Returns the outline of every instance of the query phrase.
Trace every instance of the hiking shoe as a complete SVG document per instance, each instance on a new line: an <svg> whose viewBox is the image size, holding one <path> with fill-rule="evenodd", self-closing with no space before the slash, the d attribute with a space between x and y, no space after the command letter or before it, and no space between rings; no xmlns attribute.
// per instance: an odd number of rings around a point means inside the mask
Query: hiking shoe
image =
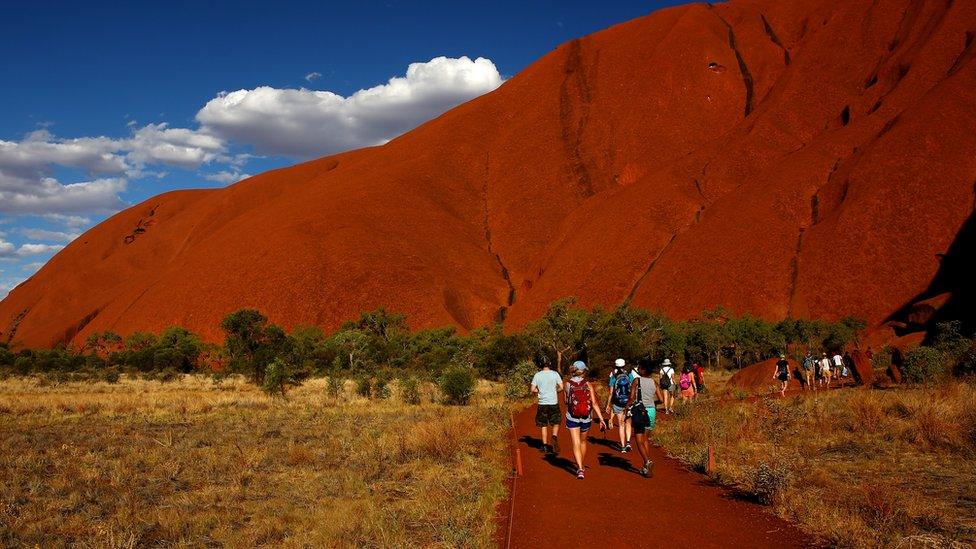
<svg viewBox="0 0 976 549"><path fill-rule="evenodd" d="M652 460L646 460L644 467L641 470L642 475L648 478L653 477L653 466L654 464Z"/></svg>
<svg viewBox="0 0 976 549"><path fill-rule="evenodd" d="M585 478L584 470L583 469L579 469L577 473L577 479L579 479L581 480Z"/></svg>
<svg viewBox="0 0 976 549"><path fill-rule="evenodd" d="M627 453L631 451L632 449L631 444L628 442L625 447L624 450L625 453Z"/></svg>
<svg viewBox="0 0 976 549"><path fill-rule="evenodd" d="M553 435L552 440L552 446L551 446L553 455L554 454L558 454L560 450L559 448L558 437Z"/></svg>

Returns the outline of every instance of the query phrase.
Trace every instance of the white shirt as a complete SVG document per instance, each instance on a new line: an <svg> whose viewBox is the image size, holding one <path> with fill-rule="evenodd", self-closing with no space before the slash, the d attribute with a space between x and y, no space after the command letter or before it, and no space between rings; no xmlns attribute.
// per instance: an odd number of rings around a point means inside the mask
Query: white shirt
<svg viewBox="0 0 976 549"><path fill-rule="evenodd" d="M825 357L820 361L822 369L829 371L830 369L831 362L830 362L829 358Z"/></svg>
<svg viewBox="0 0 976 549"><path fill-rule="evenodd" d="M843 359L840 354L835 354L833 357L833 361L836 366L842 366L843 364Z"/></svg>

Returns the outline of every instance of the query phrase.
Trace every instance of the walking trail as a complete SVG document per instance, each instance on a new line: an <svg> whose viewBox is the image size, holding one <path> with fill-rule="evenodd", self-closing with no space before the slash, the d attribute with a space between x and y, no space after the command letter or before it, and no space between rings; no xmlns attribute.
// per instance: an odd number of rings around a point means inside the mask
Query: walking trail
<svg viewBox="0 0 976 549"><path fill-rule="evenodd" d="M678 462L665 456L661 448L652 448L652 458L655 462L653 478L644 478L639 473L640 457L635 447L629 455L618 452L616 431L608 432L605 440L595 423L589 434L590 442L586 458L586 480L576 480L570 435L563 426L560 430L560 456L549 457L542 455L539 429L534 425L535 405L515 416L517 447L521 453L524 475L516 479L509 538L499 540L511 548L636 547L778 547L805 547L811 541L794 526L765 512L761 506L735 497L729 491L717 486L707 477L687 470Z"/></svg>

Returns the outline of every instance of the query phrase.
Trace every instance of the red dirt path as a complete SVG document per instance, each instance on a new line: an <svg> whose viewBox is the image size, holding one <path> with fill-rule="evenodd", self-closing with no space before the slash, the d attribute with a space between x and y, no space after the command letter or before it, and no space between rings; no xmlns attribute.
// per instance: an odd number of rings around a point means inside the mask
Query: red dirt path
<svg viewBox="0 0 976 549"><path fill-rule="evenodd" d="M712 484L707 477L686 470L677 461L667 458L659 447L651 449L655 465L653 478L645 479L636 471L640 458L636 450L630 454L620 454L609 431L606 439L594 428L587 456L587 479L576 480L569 434L564 428L560 437L561 453L557 458L546 458L539 452L540 434L533 421L536 407L532 406L516 416L517 446L521 451L524 475L517 479L510 544L512 548L577 547L803 547L811 541L795 527L767 513L759 506L736 498L727 491ZM673 527L665 529L659 527L661 516ZM568 503L574 499L580 502L575 512ZM678 525L682 516L688 517L687 526ZM641 534L635 533L633 525L639 525ZM580 526L571 530L566 526L572 523Z"/></svg>

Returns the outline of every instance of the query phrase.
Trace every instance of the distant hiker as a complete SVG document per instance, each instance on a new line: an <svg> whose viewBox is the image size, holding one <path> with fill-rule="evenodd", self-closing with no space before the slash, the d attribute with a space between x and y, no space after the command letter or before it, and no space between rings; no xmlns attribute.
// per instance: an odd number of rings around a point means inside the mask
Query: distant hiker
<svg viewBox="0 0 976 549"><path fill-rule="evenodd" d="M843 363L844 365L841 374L842 377L848 377L854 369L854 362L852 357L849 352L845 352L843 356Z"/></svg>
<svg viewBox="0 0 976 549"><path fill-rule="evenodd" d="M670 360L666 358L662 363L662 367L660 371L660 376L659 385L663 393L664 413L673 413L674 395L677 391L677 385L674 378L675 373Z"/></svg>
<svg viewBox="0 0 976 549"><path fill-rule="evenodd" d="M704 369L700 363L695 362L691 365L695 376L695 381L697 385L697 392L696 396L701 393L705 393Z"/></svg>
<svg viewBox="0 0 976 549"><path fill-rule="evenodd" d="M813 357L812 353L808 348L806 355L801 363L801 367L805 382L804 386L804 390L816 390L815 379L815 372L817 369L817 360Z"/></svg>
<svg viewBox="0 0 976 549"><path fill-rule="evenodd" d="M832 358L833 363L831 367L831 372L833 377L835 377L840 381L844 365L843 358L839 352L835 352Z"/></svg>
<svg viewBox="0 0 976 549"><path fill-rule="evenodd" d="M585 376L587 368L584 362L576 360L571 367L572 376L564 387L567 410L566 417L566 425L570 432L572 440L574 456L578 467L577 478L584 479L584 463L587 445L584 435L589 429L592 423L592 415L594 411L600 421L601 426L605 429L606 423L599 407L593 405L596 393L590 382L586 381Z"/></svg>
<svg viewBox="0 0 976 549"><path fill-rule="evenodd" d="M790 377L789 366L789 362L787 361L785 353L780 353L779 359L776 363L776 368L774 374L774 379L780 380L781 386L780 391L781 397L785 397L785 393L787 388Z"/></svg>
<svg viewBox="0 0 976 549"><path fill-rule="evenodd" d="M873 363L874 353L871 346L870 345L867 349L866 353L865 353L871 365L873 366Z"/></svg>
<svg viewBox="0 0 976 549"><path fill-rule="evenodd" d="M642 459L643 465L639 472L646 477L652 476L653 462L650 457L650 445L647 433L655 428L656 422L656 409L655 398L664 401L662 392L655 383L652 374L651 362L645 359L640 362L639 369L640 375L634 380L626 407L632 410L633 428L638 451Z"/></svg>
<svg viewBox="0 0 976 549"><path fill-rule="evenodd" d="M562 379L558 373L550 369L548 360L540 361L541 369L534 376L531 383L531 392L538 395L538 404L536 416L536 425L541 428L542 444L542 451L554 454L559 454L558 433L561 416L557 393L562 390ZM550 426L552 431L552 444L550 447L548 433Z"/></svg>
<svg viewBox="0 0 976 549"><path fill-rule="evenodd" d="M685 363L679 378L679 385L681 393L682 402L687 402L695 397L697 393L697 386L692 366L690 363Z"/></svg>
<svg viewBox="0 0 976 549"><path fill-rule="evenodd" d="M609 388L610 390L605 409L606 415L611 415L611 423L614 416L617 420L620 442L620 452L627 453L631 451L632 421L626 404L630 395L633 378L626 368L626 361L621 358L617 358L610 375Z"/></svg>
<svg viewBox="0 0 976 549"><path fill-rule="evenodd" d="M821 385L829 389L831 378L831 361L826 352L824 352L821 360L820 361L821 381Z"/></svg>

